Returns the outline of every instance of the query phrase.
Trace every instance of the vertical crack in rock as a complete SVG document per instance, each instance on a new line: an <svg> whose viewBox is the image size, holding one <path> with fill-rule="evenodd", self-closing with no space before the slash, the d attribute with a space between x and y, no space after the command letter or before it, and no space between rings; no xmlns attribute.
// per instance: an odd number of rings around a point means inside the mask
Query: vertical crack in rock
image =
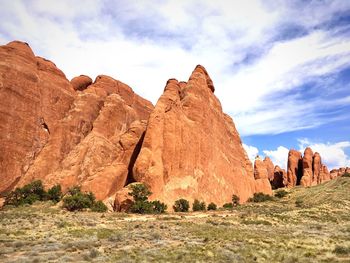
<svg viewBox="0 0 350 263"><path fill-rule="evenodd" d="M138 142L135 147L131 156L130 161L128 167L128 173L126 182L125 186L136 181L133 175L133 169L137 158L141 150L145 135L145 132L143 132Z"/></svg>

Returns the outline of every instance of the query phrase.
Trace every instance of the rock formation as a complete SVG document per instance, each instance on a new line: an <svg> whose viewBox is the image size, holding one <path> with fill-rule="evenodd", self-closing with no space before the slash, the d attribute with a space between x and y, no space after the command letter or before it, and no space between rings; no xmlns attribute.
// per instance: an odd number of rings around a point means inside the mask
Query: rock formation
<svg viewBox="0 0 350 263"><path fill-rule="evenodd" d="M266 165L266 164L258 155L255 159L254 164L254 178L257 179L268 179L269 177L268 171Z"/></svg>
<svg viewBox="0 0 350 263"><path fill-rule="evenodd" d="M274 178L274 173L275 167L273 163L270 158L266 156L263 161L266 167L268 175L268 178L271 182Z"/></svg>
<svg viewBox="0 0 350 263"><path fill-rule="evenodd" d="M243 203L256 192L272 193L268 179L271 175L271 164L267 161L266 175L254 178L252 166L244 150L238 133L231 118L222 112L220 103L213 93L215 89L213 83L203 66L197 66L187 83L169 80L164 91L155 108L151 103L135 94L126 84L107 76L99 75L93 83L90 77L81 75L68 81L63 72L50 61L36 56L26 43L15 41L0 47L0 143L1 147L0 166L0 193L12 190L17 186L22 186L34 180L41 179L46 188L59 183L64 190L75 185L81 185L83 190L93 192L99 200L104 200L118 210L122 210L131 203L127 194L129 184L136 182L145 182L153 193L152 198L157 198L171 206L176 199L183 197L191 201L195 198L220 205L230 201L233 194L238 195Z"/></svg>
<svg viewBox="0 0 350 263"><path fill-rule="evenodd" d="M274 176L272 181L271 179L271 183L272 189L277 189L279 188L286 187L288 184L287 174L285 170L281 168L277 165L276 165L274 169Z"/></svg>
<svg viewBox="0 0 350 263"><path fill-rule="evenodd" d="M37 179L41 179L47 187L56 184L62 184L64 190L74 185L81 185L84 190L93 191L98 199L104 199L115 194L118 190L123 188L129 181L133 164L140 148L149 115L153 108L152 104L135 94L130 87L121 82L106 76L98 76L92 85L90 77L84 76L76 77L70 83L63 73L51 62L35 56L27 44L15 41L0 47L0 97L1 101L0 108L0 141L2 154L0 160L1 177L0 184L0 192L11 190L16 186L21 186Z"/></svg>
<svg viewBox="0 0 350 263"><path fill-rule="evenodd" d="M302 169L303 174L301 179L300 181L300 185L305 186L310 186L312 185L314 180L313 179L314 175L313 170L313 151L310 149L312 148L307 147L304 152L304 155L302 159L302 165L303 171Z"/></svg>
<svg viewBox="0 0 350 263"><path fill-rule="evenodd" d="M332 169L330 172L330 179L334 179L334 178L342 176L346 173L349 173L350 175L350 167L343 167L336 169Z"/></svg>
<svg viewBox="0 0 350 263"><path fill-rule="evenodd" d="M230 201L233 194L239 195L241 202L245 201L256 192L263 192L271 194L271 187L267 179L260 179L254 180L252 166L242 146L240 138L232 120L229 116L223 113L220 103L213 93L214 86L206 70L201 66L197 66L190 77L188 82L179 82L173 78L168 81L163 94L158 101L150 117L141 150L133 170L134 181L143 182L150 186L152 193L151 199L159 199L171 206L175 200L182 197L192 201L196 198L208 202L214 202L219 205Z"/></svg>
<svg viewBox="0 0 350 263"><path fill-rule="evenodd" d="M300 152L293 149L292 148L289 152L288 156L287 171L287 187L291 188L297 185L302 175L302 157Z"/></svg>

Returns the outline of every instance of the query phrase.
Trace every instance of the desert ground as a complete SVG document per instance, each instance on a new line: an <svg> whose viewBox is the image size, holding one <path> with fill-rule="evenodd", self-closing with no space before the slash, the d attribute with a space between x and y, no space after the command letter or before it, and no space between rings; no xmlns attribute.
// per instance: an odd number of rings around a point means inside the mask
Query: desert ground
<svg viewBox="0 0 350 263"><path fill-rule="evenodd" d="M159 215L141 215L118 213L69 212L49 202L37 202L33 206L7 207L0 211L0 262L82 262L86 261L97 262L291 262L350 262L350 178L338 178L323 184L306 188L298 187L288 190L288 196L261 203L247 203L229 210L181 213L170 213Z"/></svg>

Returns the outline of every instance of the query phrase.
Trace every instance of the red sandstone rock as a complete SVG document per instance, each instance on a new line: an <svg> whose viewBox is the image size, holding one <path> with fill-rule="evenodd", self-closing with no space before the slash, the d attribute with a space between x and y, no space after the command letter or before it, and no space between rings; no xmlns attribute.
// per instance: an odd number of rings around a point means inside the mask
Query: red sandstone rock
<svg viewBox="0 0 350 263"><path fill-rule="evenodd" d="M289 152L288 156L287 173L287 187L293 187L297 185L297 179L301 177L302 171L302 161L301 153L300 152L293 149L292 148Z"/></svg>
<svg viewBox="0 0 350 263"><path fill-rule="evenodd" d="M275 167L273 163L270 158L266 156L264 159L264 163L266 167L268 175L268 178L271 182L274 178L274 173Z"/></svg>
<svg viewBox="0 0 350 263"><path fill-rule="evenodd" d="M325 175L321 175L321 170L322 172L323 167L320 154L317 152L316 152L313 157L313 176L312 185L320 184L323 180L323 176Z"/></svg>
<svg viewBox="0 0 350 263"><path fill-rule="evenodd" d="M264 162L258 155L255 159L254 164L254 178L257 179L268 179L268 171L266 166L266 162Z"/></svg>
<svg viewBox="0 0 350 263"><path fill-rule="evenodd" d="M57 122L64 117L69 110L74 100L76 95L71 85L64 75L52 62L35 56L30 48L26 43L15 41L0 47L0 145L1 149L0 164L0 192L10 191L20 179L22 175L26 173L49 140L50 134L53 130Z"/></svg>
<svg viewBox="0 0 350 263"><path fill-rule="evenodd" d="M252 166L243 148L237 131L231 118L222 112L220 103L213 93L214 89L209 76L203 67L197 66L187 83L179 82L173 79L169 80L163 93L150 116L143 144L133 170L133 175L136 181L145 183L150 186L152 193L151 199L158 199L167 203L171 208L175 200L182 197L192 201L196 198L208 202L214 202L220 205L230 201L233 194L237 194L244 203L256 191L271 194L271 187L267 179L263 179L267 183L255 182L253 175Z"/></svg>
<svg viewBox="0 0 350 263"><path fill-rule="evenodd" d="M27 44L15 41L0 47L0 143L1 147L0 168L0 192L11 190L16 186L21 186L37 179L41 179L46 187L59 183L65 189L74 185L81 185L84 190L93 191L98 199L104 199L115 194L118 190L123 188L132 178L132 166L142 142L143 134L146 128L146 122L153 107L151 103L136 95L131 88L121 82L106 76L98 76L95 82L84 89L92 81L87 77L79 77L72 81L79 93L75 92L73 87L62 72L52 62L35 56Z"/></svg>
<svg viewBox="0 0 350 263"><path fill-rule="evenodd" d="M71 84L75 91L76 90L82 91L84 90L90 85L92 84L92 79L89 77L85 75L79 75L81 76L74 77L70 82Z"/></svg>
<svg viewBox="0 0 350 263"><path fill-rule="evenodd" d="M312 148L307 147L304 152L304 155L302 159L302 163L303 173L302 177L300 181L300 185L305 186L311 186L313 181L313 153L311 149Z"/></svg>
<svg viewBox="0 0 350 263"><path fill-rule="evenodd" d="M281 168L277 165L276 165L274 169L274 177L271 183L273 189L277 189L279 188L286 187L288 183L287 176L287 174L285 170Z"/></svg>

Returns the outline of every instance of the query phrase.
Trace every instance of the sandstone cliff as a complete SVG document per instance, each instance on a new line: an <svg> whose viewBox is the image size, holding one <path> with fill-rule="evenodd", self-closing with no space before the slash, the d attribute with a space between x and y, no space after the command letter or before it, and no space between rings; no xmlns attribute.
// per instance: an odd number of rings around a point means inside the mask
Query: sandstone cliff
<svg viewBox="0 0 350 263"><path fill-rule="evenodd" d="M93 191L98 199L103 199L114 194L128 183L131 168L140 147L149 115L153 108L151 103L135 94L130 87L121 82L102 75L97 77L94 84L88 76L80 76L69 82L63 73L51 62L35 56L27 44L16 41L0 47L0 129L0 141L2 154L0 160L1 177L0 184L0 193L18 187L37 179L41 179L47 187L57 183L62 185L63 189L75 185L81 185L84 190Z"/></svg>
<svg viewBox="0 0 350 263"><path fill-rule="evenodd" d="M214 86L206 70L201 66L197 66L190 77L188 82L179 82L174 79L169 80L163 93L150 116L142 147L133 170L134 181L143 182L150 186L153 193L152 198L160 199L171 205L177 199L182 197L191 201L196 198L208 202L214 202L220 205L230 201L233 194L238 195L243 203L256 192L263 192L271 194L271 187L267 179L254 179L252 166L243 147L237 131L231 118L223 112L219 101L214 94Z"/></svg>

